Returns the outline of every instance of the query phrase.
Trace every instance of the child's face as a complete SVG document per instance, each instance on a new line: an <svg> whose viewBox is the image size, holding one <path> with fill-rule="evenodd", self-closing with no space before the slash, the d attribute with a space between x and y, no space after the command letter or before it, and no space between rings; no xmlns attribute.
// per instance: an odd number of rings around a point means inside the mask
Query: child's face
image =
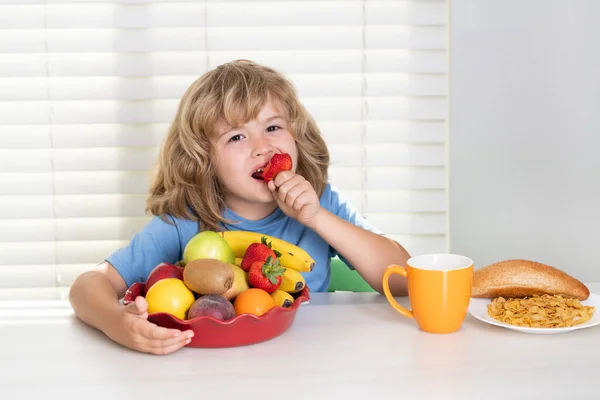
<svg viewBox="0 0 600 400"><path fill-rule="evenodd" d="M274 103L269 100L261 109L256 119L248 122L237 128L233 128L225 123L217 124L213 141L215 152L217 174L226 191L226 200L229 207L235 212L249 219L257 219L266 215L273 210L276 203L264 180L253 177L253 173L259 168L263 168L275 153L289 153L292 159L294 172L297 165L297 147L285 121Z"/></svg>

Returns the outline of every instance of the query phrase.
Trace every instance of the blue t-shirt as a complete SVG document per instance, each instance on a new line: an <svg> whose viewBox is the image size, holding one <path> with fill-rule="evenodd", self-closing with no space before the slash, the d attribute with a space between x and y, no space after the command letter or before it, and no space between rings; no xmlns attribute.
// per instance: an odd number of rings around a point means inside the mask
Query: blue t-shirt
<svg viewBox="0 0 600 400"><path fill-rule="evenodd" d="M129 287L136 282L144 282L153 268L162 262L175 263L183 258L183 250L190 239L198 233L198 222L169 216L172 224L166 222L156 215L140 232L135 235L127 246L118 250L105 260L114 266ZM285 240L302 248L309 253L316 263L311 272L302 273L311 292L327 292L330 282L330 259L338 255L349 267L354 268L340 254L311 229L284 214L278 207L273 213L261 220L247 220L229 210L224 211L224 216L229 220L241 222L233 225L223 224L226 229L258 232ZM328 183L319 201L322 207L341 218L367 230L380 234L382 233L360 215L352 204L340 194L336 188Z"/></svg>

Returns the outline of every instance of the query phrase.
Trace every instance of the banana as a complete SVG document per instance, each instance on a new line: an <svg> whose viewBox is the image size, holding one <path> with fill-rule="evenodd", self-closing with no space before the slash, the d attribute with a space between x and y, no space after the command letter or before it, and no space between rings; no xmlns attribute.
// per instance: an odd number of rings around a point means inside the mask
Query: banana
<svg viewBox="0 0 600 400"><path fill-rule="evenodd" d="M241 257L236 257L234 263L236 265L241 267L241 265L243 258Z"/></svg>
<svg viewBox="0 0 600 400"><path fill-rule="evenodd" d="M271 293L271 296L275 302L276 306L281 306L286 308L291 306L294 302L294 298L288 293L282 290L278 289Z"/></svg>
<svg viewBox="0 0 600 400"><path fill-rule="evenodd" d="M233 251L236 258L243 258L245 252L248 246L252 243L260 243L263 236L271 243L273 249L278 251L282 255L279 257L280 263L283 267L301 272L310 272L314 267L315 263L311 256L303 249L286 241L267 235L255 232L241 231L223 231L217 233L221 234Z"/></svg>
<svg viewBox="0 0 600 400"><path fill-rule="evenodd" d="M296 293L304 289L306 283L304 278L298 271L288 268L287 268L282 276L282 280L280 285L278 289L290 293Z"/></svg>

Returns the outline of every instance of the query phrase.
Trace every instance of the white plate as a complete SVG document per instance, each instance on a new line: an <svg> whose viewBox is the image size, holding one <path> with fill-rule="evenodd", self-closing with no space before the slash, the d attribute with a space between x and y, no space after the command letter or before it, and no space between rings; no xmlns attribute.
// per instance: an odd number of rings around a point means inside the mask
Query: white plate
<svg viewBox="0 0 600 400"><path fill-rule="evenodd" d="M581 301L581 304L595 307L595 311L593 317L588 321L582 324L570 327L550 328L539 328L515 326L496 320L489 316L487 310L487 305L491 303L492 299L486 298L471 298L468 311L475 318L489 324L525 333L540 334L554 334L563 333L595 326L600 324L600 296L595 294L591 293L588 299Z"/></svg>

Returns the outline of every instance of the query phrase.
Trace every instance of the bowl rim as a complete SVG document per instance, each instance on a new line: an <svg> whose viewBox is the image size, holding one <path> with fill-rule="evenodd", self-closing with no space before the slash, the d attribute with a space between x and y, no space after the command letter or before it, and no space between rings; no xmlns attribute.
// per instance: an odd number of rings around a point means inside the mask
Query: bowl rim
<svg viewBox="0 0 600 400"><path fill-rule="evenodd" d="M243 319L252 319L256 321L261 321L267 319L275 313L284 312L294 312L299 308L301 304L310 300L310 290L306 285L305 288L301 290L290 307L274 306L265 313L260 316L247 313L237 315L233 318L223 321L210 316L199 316L192 319L187 319L183 320L170 313L164 312L160 312L148 314L148 318L153 317L167 317L182 325L190 325L198 323L200 321L210 321L219 325L225 326L233 324ZM127 290L123 298L130 292L130 289L137 285L142 291L145 286L145 282L134 282ZM124 304L128 304L134 300L134 299ZM138 296L144 297L141 293Z"/></svg>

